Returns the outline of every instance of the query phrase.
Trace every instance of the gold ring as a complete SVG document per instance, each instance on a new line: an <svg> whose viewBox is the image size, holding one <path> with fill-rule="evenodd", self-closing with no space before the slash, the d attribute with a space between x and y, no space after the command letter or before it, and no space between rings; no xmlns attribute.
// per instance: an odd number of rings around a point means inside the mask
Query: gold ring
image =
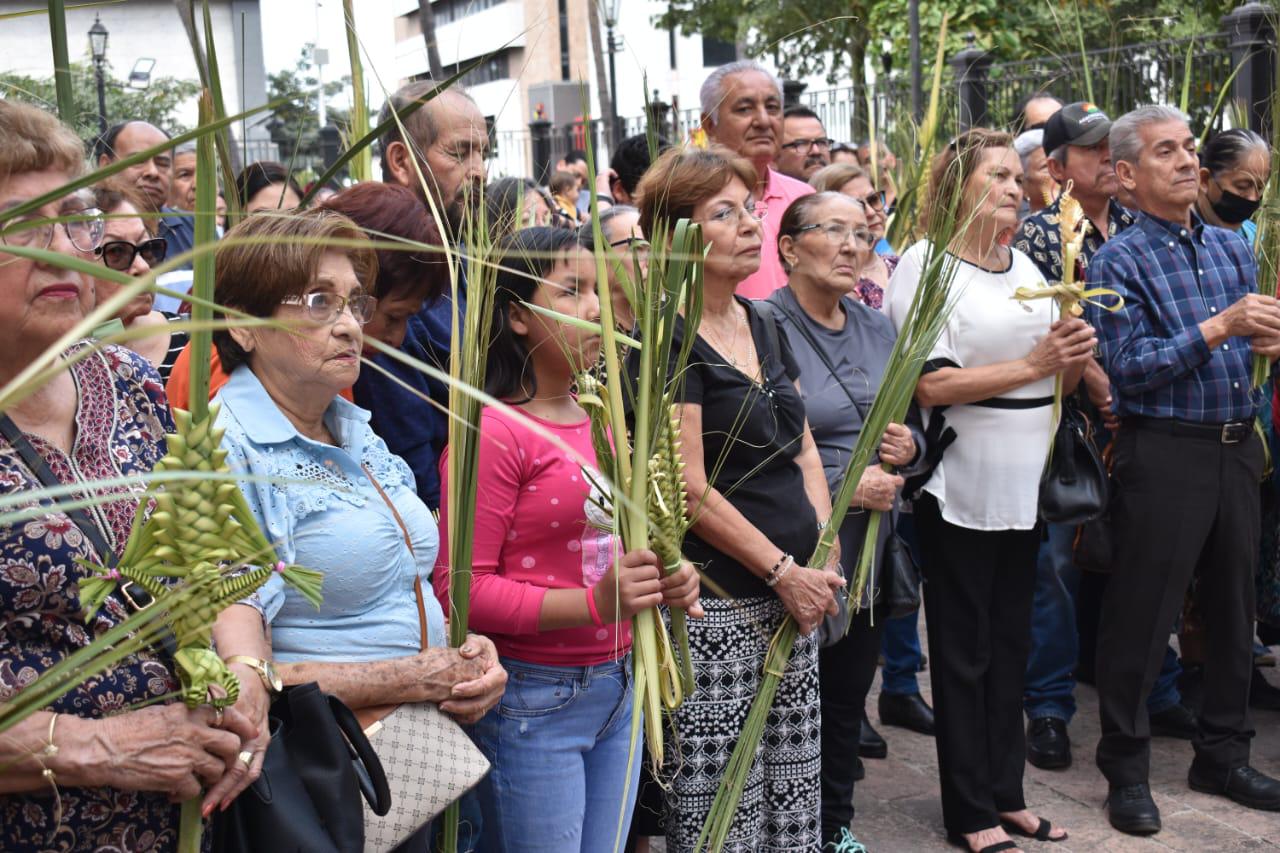
<svg viewBox="0 0 1280 853"><path fill-rule="evenodd" d="M251 768L254 758L254 752L246 750L239 753L237 759L237 760L245 765L246 769Z"/></svg>
<svg viewBox="0 0 1280 853"><path fill-rule="evenodd" d="M211 721L211 725L216 728L221 727L225 713L223 708L219 707L214 707L213 712L213 717Z"/></svg>

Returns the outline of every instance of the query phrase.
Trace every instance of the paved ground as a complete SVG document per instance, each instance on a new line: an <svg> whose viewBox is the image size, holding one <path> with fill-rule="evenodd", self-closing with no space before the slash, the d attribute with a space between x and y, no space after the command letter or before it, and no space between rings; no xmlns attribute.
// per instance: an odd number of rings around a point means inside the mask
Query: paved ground
<svg viewBox="0 0 1280 853"><path fill-rule="evenodd" d="M1163 832L1144 840L1113 831L1101 810L1107 784L1092 761L1099 730L1096 690L1080 684L1077 694L1079 709L1070 727L1075 762L1065 771L1043 771L1027 765L1025 788L1029 808L1070 830L1070 839L1062 844L1024 843L1026 853L1070 853L1074 851L1213 851L1280 850L1280 814L1248 810L1222 798L1193 792L1186 785L1186 773L1193 753L1188 741L1155 739L1151 779L1154 797L1162 812ZM889 743L889 757L882 761L865 761L867 778L856 787L854 831L872 853L908 853L955 850L944 841L938 788L936 755L933 740L902 729L877 726ZM1280 776L1280 712L1253 711L1257 732L1252 751L1253 765L1274 776ZM878 722L875 697L879 689L878 679L866 707L874 722ZM1264 669L1272 683L1280 685L1280 672ZM922 691L928 696L928 673L920 674Z"/></svg>
<svg viewBox="0 0 1280 853"><path fill-rule="evenodd" d="M1055 845L1025 840L1022 849L1028 853L1079 853L1084 850L1117 853L1152 851L1280 851L1280 814L1248 810L1222 798L1195 793L1186 786L1186 773L1193 754L1189 741L1155 739L1151 780L1155 799L1161 810L1164 828L1158 835L1141 840L1112 830L1102 810L1107 784L1092 762L1099 731L1096 690L1080 684L1077 694L1079 710L1070 727L1075 762L1065 771L1043 771L1027 765L1025 788L1029 808L1070 831L1070 840ZM878 725L877 702L879 679L878 675L866 708L890 747L887 760L865 760L867 774L854 793L857 816L852 827L871 853L926 853L956 850L945 842L938 788L936 754L933 740L902 729ZM1280 776L1280 712L1253 711L1257 732L1251 756L1255 767L1274 776ZM1280 687L1280 670L1266 669L1268 680ZM929 697L928 672L920 674L922 692ZM661 853L665 846L657 840L653 851Z"/></svg>

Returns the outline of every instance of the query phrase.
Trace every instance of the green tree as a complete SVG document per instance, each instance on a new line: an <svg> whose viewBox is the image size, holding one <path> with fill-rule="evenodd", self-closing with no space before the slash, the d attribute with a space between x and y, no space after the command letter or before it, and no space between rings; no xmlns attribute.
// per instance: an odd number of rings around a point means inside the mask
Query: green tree
<svg viewBox="0 0 1280 853"><path fill-rule="evenodd" d="M282 103L273 110L273 116L268 125L272 138L277 143L282 161L310 162L319 160L322 155L319 131L318 81L313 72L309 45L303 48L294 68L268 75L268 101ZM334 108L326 102L327 120L346 134L349 123L348 110ZM343 92L350 84L349 76L324 83L325 98L329 99Z"/></svg>
<svg viewBox="0 0 1280 853"><path fill-rule="evenodd" d="M1219 30L1219 19L1243 0L1058 0L1012 3L1007 0L920 0L921 46L926 82L944 14L949 18L946 56L951 56L964 48L971 33L976 45L992 52L999 61L1078 54L1080 27L1085 45L1094 48L1213 33ZM887 39L894 69L908 69L908 0L740 0L672 0L666 13L656 18L659 24L745 45L748 56L770 57L785 76L798 77L825 72L829 83L852 78L859 99L866 58L872 50L878 55ZM857 127L854 135L861 135L867 128Z"/></svg>
<svg viewBox="0 0 1280 853"><path fill-rule="evenodd" d="M189 129L178 120L177 113L182 106L193 101L200 89L197 82L169 77L153 77L147 89L133 89L111 76L109 63L105 75L106 118L109 125L126 120L144 120L173 134L183 132ZM96 81L92 66L87 63L72 63L70 67L73 83L74 113L69 122L86 141L90 142L98 136L99 131ZM57 102L53 77L38 77L9 73L0 73L0 96L30 102L52 109Z"/></svg>

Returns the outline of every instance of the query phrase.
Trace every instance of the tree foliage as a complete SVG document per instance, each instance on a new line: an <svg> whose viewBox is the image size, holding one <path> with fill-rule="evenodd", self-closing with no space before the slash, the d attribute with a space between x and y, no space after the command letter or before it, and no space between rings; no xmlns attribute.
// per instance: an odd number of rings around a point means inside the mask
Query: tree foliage
<svg viewBox="0 0 1280 853"><path fill-rule="evenodd" d="M314 74L308 47L304 47L294 67L268 75L268 102L281 102L273 111L273 117L267 126L273 140L278 146L282 160L304 162L318 161L322 155L319 128L318 80ZM335 108L326 102L327 121L344 132L348 130L349 120L348 110ZM325 99L340 95L350 84L349 77L324 83Z"/></svg>
<svg viewBox="0 0 1280 853"><path fill-rule="evenodd" d="M190 130L178 118L178 109L194 100L200 90L197 82L170 77L153 77L145 90L129 88L120 80L112 77L109 62L105 71L106 116L108 125L127 120L144 120L173 134ZM99 134L97 92L93 66L88 63L72 63L70 67L73 82L74 112L67 122L87 141L92 141ZM53 110L56 101L54 77L35 77L12 73L0 73L0 96L28 102Z"/></svg>

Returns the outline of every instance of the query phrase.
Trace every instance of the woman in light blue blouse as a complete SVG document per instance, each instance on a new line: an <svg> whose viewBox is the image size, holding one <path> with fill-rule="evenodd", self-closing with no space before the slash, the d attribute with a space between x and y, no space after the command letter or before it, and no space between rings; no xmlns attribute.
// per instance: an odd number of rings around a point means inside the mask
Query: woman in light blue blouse
<svg viewBox="0 0 1280 853"><path fill-rule="evenodd" d="M433 595L423 596L429 646L421 651L417 585L427 586L439 543L435 521L415 492L411 470L369 429L369 413L341 397L358 378L363 326L376 306L370 290L377 265L371 250L326 248L326 242L364 237L352 220L331 211L313 210L292 217L249 217L228 235L263 240L260 245L226 245L217 252L216 296L220 305L280 321L289 328L232 329L215 332L214 341L230 380L215 399L232 469L267 479L243 483L242 492L281 559L324 572L323 603L318 612L274 578L254 600L227 608L214 628L217 650L241 676L241 709L264 725L273 687L314 681L355 710L408 702L434 702L461 722L474 722L500 699L506 679L491 641L475 635L459 650L446 647L444 617Z"/></svg>

